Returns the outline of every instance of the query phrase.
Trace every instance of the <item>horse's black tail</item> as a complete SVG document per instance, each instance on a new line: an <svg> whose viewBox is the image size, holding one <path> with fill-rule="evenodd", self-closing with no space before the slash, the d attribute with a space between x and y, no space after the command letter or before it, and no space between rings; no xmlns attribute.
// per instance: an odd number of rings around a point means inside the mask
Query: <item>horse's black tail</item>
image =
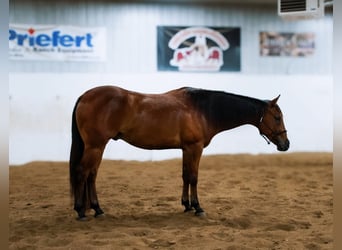
<svg viewBox="0 0 342 250"><path fill-rule="evenodd" d="M71 196L75 196L75 190L77 183L77 179L79 178L77 175L77 169L81 166L79 166L83 155L84 149L84 143L79 132L76 119L76 111L80 98L79 98L76 103L73 110L72 117L72 139L70 155L69 166L70 188Z"/></svg>

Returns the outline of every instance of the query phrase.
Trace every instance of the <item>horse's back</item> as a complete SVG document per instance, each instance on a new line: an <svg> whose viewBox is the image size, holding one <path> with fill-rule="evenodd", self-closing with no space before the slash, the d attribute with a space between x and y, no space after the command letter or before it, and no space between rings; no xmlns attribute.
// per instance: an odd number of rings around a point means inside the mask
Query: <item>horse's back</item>
<svg viewBox="0 0 342 250"><path fill-rule="evenodd" d="M150 100L156 102L161 102L170 100L175 101L176 104L179 101L185 102L185 97L184 93L190 88L184 87L159 94L148 94L127 90L116 86L108 85L103 86L95 87L85 92L82 96L82 101L93 101L97 100L98 101L102 99L109 100L107 99L118 100L127 99L129 96L137 101L143 101Z"/></svg>
<svg viewBox="0 0 342 250"><path fill-rule="evenodd" d="M114 98L119 99L124 97L128 95L128 91L119 87L107 85L106 85L104 86L95 87L86 91L81 97L81 101L84 102L94 102L106 100Z"/></svg>

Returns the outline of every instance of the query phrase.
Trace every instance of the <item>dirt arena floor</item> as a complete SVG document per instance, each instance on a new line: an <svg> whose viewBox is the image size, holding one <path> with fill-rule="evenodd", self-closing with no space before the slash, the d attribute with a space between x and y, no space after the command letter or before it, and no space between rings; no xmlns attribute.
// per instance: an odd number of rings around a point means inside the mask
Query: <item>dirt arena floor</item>
<svg viewBox="0 0 342 250"><path fill-rule="evenodd" d="M180 201L182 186L180 159L156 162L118 161L103 161L99 171L97 183L99 199L106 216L102 218L93 218L93 211L89 211L89 220L84 222L77 221L69 193L68 162L35 162L21 166L10 166L9 201L9 226L10 232L9 249L231 249L295 249L333 249L333 198L332 153L285 153L268 155L223 155L203 157L201 161L198 190L201 204L207 213L206 217L197 217L192 213L184 213Z"/></svg>

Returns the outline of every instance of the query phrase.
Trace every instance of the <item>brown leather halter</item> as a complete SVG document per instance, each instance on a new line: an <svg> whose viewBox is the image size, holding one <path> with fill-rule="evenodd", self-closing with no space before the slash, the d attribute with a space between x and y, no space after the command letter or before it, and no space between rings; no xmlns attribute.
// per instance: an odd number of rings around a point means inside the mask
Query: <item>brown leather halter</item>
<svg viewBox="0 0 342 250"><path fill-rule="evenodd" d="M276 137L282 134L287 132L287 130L278 131L276 132L272 130L269 126L264 123L263 124L264 113L264 111L260 119L258 127L260 135L264 138L267 143L268 144L272 143L270 141L274 140L275 138ZM272 132L268 135L261 132L260 126L262 123L267 129L271 131ZM268 137L269 135L270 139L268 139Z"/></svg>

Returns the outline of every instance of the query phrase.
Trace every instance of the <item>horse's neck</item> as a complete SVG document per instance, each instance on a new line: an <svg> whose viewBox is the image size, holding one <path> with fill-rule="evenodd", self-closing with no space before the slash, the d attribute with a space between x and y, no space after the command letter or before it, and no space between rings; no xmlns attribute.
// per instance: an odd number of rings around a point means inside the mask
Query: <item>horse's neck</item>
<svg viewBox="0 0 342 250"><path fill-rule="evenodd" d="M242 125L249 124L256 126L258 126L261 116L262 116L265 105L262 101L255 99L247 97L235 95L231 95L227 94L227 96L221 96L222 100L216 99L212 100L212 110L215 115L210 117L211 121L216 129L217 133L222 131L231 129Z"/></svg>

